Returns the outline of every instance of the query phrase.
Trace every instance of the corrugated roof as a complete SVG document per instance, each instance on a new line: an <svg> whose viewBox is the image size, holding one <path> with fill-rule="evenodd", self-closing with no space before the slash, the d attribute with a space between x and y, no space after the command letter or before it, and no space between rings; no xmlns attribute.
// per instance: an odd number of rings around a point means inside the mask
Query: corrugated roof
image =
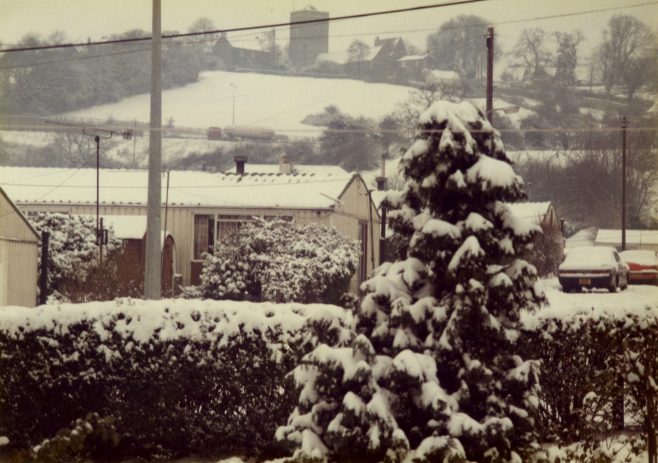
<svg viewBox="0 0 658 463"><path fill-rule="evenodd" d="M256 173L242 175L191 171L172 171L170 175L169 205L175 205L248 208L330 209L335 202L330 198L338 198L354 175L345 173L260 174ZM44 204L96 204L96 169L0 167L0 184L17 203ZM102 169L100 173L100 204L146 205L147 201L148 172L144 170ZM161 198L164 203L166 183L163 176Z"/></svg>
<svg viewBox="0 0 658 463"><path fill-rule="evenodd" d="M325 175L329 174L334 175L346 175L349 173L340 166L330 165L311 165L297 164L293 163L293 167L294 173L303 174L310 174ZM280 171L280 164L257 164L247 162L245 165L245 172L249 174L255 173L262 174L278 174ZM235 166L225 172L228 173L235 174Z"/></svg>

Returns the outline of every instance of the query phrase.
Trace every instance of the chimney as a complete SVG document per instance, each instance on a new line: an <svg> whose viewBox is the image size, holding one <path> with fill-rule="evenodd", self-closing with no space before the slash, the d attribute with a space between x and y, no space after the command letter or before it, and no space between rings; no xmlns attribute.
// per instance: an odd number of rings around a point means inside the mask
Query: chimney
<svg viewBox="0 0 658 463"><path fill-rule="evenodd" d="M234 156L234 161L236 165L236 173L239 175L244 175L245 173L245 165L247 161L247 156L241 156L238 155Z"/></svg>
<svg viewBox="0 0 658 463"><path fill-rule="evenodd" d="M284 174L292 174L293 172L293 167L292 162L291 162L286 154L284 154L280 157L279 168L279 173Z"/></svg>
<svg viewBox="0 0 658 463"><path fill-rule="evenodd" d="M385 191L387 187L387 178L384 176L378 176L376 177L377 189L380 191Z"/></svg>

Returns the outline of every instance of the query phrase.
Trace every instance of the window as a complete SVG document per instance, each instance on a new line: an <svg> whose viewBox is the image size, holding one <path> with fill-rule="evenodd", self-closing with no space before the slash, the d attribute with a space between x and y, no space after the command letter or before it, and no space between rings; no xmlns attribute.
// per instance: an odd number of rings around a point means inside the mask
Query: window
<svg viewBox="0 0 658 463"><path fill-rule="evenodd" d="M214 250L215 244L237 232L241 224L253 220L252 216L245 215L201 214L194 215L194 247L193 258L200 261L203 257L203 253L213 254Z"/></svg>

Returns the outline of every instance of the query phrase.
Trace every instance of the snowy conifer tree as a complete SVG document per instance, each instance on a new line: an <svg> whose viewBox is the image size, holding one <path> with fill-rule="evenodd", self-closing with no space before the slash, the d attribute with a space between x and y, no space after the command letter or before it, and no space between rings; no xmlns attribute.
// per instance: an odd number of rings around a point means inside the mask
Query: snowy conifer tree
<svg viewBox="0 0 658 463"><path fill-rule="evenodd" d="M468 103L437 102L421 116L418 138L400 161L406 182L402 191L387 195L392 229L408 244L406 260L382 265L363 287L367 292L357 313L359 335L352 349L320 347L305 357L305 362L295 370L295 379L302 390L299 403L286 426L278 429L278 437L296 444L298 456L367 461L489 461L493 462L516 461L534 451L537 445L532 427L538 389L536 363L515 355L515 342L519 335L519 310L535 308L544 298L535 287L536 269L516 256L528 249L537 227L515 219L505 204L524 198L522 179L514 173L499 136L477 109Z"/></svg>

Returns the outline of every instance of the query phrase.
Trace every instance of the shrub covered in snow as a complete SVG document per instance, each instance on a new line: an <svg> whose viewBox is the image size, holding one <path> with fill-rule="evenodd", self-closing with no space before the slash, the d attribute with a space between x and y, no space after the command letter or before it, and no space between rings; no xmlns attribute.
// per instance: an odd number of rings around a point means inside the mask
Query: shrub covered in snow
<svg viewBox="0 0 658 463"><path fill-rule="evenodd" d="M48 441L52 451L76 452L79 442L70 443L70 424L92 412L109 419L119 438L111 438L114 456L183 456L203 452L207 455L236 453L275 455L280 445L274 440L274 430L284 423L294 406L294 388L286 375L297 363L299 358L321 343L339 345L351 342L353 330L351 313L333 305L282 305L263 303L173 300L157 301L118 300L110 302L48 306L33 310L15 307L0 307L0 436L7 436L11 450L26 449Z"/></svg>
<svg viewBox="0 0 658 463"><path fill-rule="evenodd" d="M311 303L315 302L338 303L341 295L348 290L349 282L358 265L360 249L358 243L348 240L335 230L316 224L303 224L278 220L266 221L260 220L242 225L239 232L218 244L213 255L206 254L199 288L188 293L192 296L216 299L222 299Z"/></svg>
<svg viewBox="0 0 658 463"><path fill-rule="evenodd" d="M400 160L406 182L403 190L386 196L391 226L404 244L404 259L382 265L362 287L367 293L355 315L360 334L351 348L320 346L306 356L293 375L302 393L287 426L279 428L276 436L296 447L296 455L342 461L402 461L405 457L414 461L516 461L537 449L534 420L538 396L538 362L519 357L520 310L533 310L544 298L536 285L536 270L517 256L526 251L539 228L516 219L505 204L524 199L522 179L514 173L498 134L475 107L467 103L437 102L421 116L417 140Z"/></svg>
<svg viewBox="0 0 658 463"><path fill-rule="evenodd" d="M49 232L48 296L56 300L69 300L76 301L102 298L100 293L107 290L107 283L117 278L112 278L112 274L116 269L111 262L105 262L106 266L102 269L98 268L98 247L96 243L96 228L95 219L91 217L58 213L38 213L28 218L38 232ZM108 234L108 243L104 248L105 255L110 255L121 249L121 241L115 238L111 227Z"/></svg>
<svg viewBox="0 0 658 463"><path fill-rule="evenodd" d="M612 461L601 456L601 436L611 435L623 425L641 429L644 436L640 441L648 442L647 435L655 434L658 417L658 300L651 305L634 310L618 306L611 310L584 307L579 310L555 308L524 316L525 333L522 337L526 352L542 361L539 427L543 441L554 441L563 445L581 442L575 448L584 455L590 455L590 461Z"/></svg>

